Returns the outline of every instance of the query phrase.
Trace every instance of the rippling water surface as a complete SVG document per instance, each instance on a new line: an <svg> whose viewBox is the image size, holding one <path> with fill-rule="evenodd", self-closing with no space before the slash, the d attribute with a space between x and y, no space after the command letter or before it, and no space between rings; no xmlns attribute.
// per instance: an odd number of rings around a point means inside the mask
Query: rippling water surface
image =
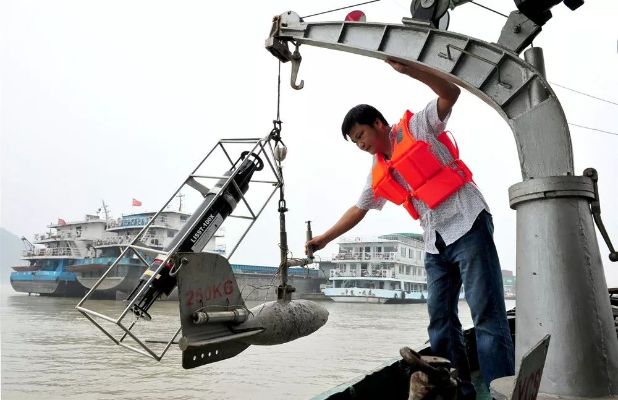
<svg viewBox="0 0 618 400"><path fill-rule="evenodd" d="M74 309L78 299L38 297L18 294L3 286L1 298L1 399L292 399L306 399L363 374L398 355L399 348L405 345L417 348L426 341L427 310L424 304L390 305L322 303L330 312L328 323L314 334L283 345L273 346L252 346L234 358L186 371L181 366L181 352L174 344L160 363L115 345ZM177 302L158 302L157 317L148 324L153 339L168 339L179 325ZM119 302L101 301L87 305L107 312L119 309ZM463 301L459 309L465 327L470 324L469 310Z"/></svg>

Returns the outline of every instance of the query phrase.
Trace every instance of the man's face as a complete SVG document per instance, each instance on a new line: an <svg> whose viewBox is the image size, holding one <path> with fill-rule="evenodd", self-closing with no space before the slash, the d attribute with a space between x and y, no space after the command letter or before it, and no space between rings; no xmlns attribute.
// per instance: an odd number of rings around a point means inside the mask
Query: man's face
<svg viewBox="0 0 618 400"><path fill-rule="evenodd" d="M352 142L356 144L358 148L373 155L377 153L390 154L390 144L388 138L388 127L381 122L378 118L372 125L355 124L351 129L349 135Z"/></svg>

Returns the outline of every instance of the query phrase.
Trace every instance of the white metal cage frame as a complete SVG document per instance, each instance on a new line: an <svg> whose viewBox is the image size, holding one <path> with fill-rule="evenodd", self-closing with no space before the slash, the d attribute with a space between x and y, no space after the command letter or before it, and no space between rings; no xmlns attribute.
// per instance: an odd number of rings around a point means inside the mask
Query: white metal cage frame
<svg viewBox="0 0 618 400"><path fill-rule="evenodd" d="M230 185L240 194L241 200L250 215L240 215L233 212L228 217L250 220L249 224L234 245L227 258L231 257L279 187L283 186L283 179L277 169L271 135L261 138L220 139L213 147L155 215L148 222L121 252L100 278L77 305L76 309L116 344L138 353L160 361L175 341L181 330L180 326L169 340L165 341L163 349L159 352L152 349L148 344L154 342L142 339L132 331L141 318L134 315L132 308L148 288L151 283L177 251L180 246L190 233L190 229L185 230L182 238L176 242L176 245L166 251L142 245L140 241L157 218L186 186L198 191L204 196L209 192L208 188L196 182L196 178L207 179L226 180L209 203L211 205L221 197ZM117 316L106 315L87 307L86 302L93 299L97 289L105 280L113 269L119 264L123 257L127 256L131 252L136 255L144 265L145 269L151 266L143 254L154 254L161 262L151 276ZM249 153L254 154L263 159L265 165L269 167L263 169L272 173L272 180L264 180L252 179L248 182L270 185L274 188L264 201L253 202L253 207L234 180L239 170L235 169L229 176L196 174L207 160L218 150L230 164L230 170L235 168L235 162L227 148L231 145L241 145L250 148ZM102 320L112 324L120 329L120 335L116 335L100 323ZM205 207L200 216L204 215L209 207ZM128 338L132 338L135 343L127 342Z"/></svg>

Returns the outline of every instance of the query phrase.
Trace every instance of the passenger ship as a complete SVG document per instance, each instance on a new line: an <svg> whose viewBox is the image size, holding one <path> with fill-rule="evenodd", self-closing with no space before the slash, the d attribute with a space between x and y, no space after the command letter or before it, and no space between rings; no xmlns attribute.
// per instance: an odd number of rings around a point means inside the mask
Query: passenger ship
<svg viewBox="0 0 618 400"><path fill-rule="evenodd" d="M127 214L117 219L110 219L104 203L105 216L88 215L82 220L67 222L60 220L55 224L48 225L49 232L35 235L33 243L22 237L26 249L23 254L24 265L14 266L9 279L13 289L18 292L48 296L71 297L82 297L90 290L136 235L154 216L156 212L142 212ZM125 299L138 283L146 265L133 254L127 254L97 288L92 297L99 299ZM275 300L276 294L273 278L278 272L278 267L240 264L231 264L245 300ZM144 236L141 245L155 249L163 249L168 245L191 215L173 210L163 210ZM318 295L323 278L319 271L292 266L288 272L289 283L296 288L295 296ZM222 240L224 233L221 228L203 250L225 255L226 247ZM147 254L141 254L150 263L153 258ZM168 299L173 300L177 298L175 290Z"/></svg>
<svg viewBox="0 0 618 400"><path fill-rule="evenodd" d="M334 265L330 272L329 285L323 289L324 295L337 302L350 302L398 304L409 303L426 303L427 293L426 272L424 268L424 247L422 235L411 233L395 233L372 238L342 238L339 243L339 252L333 256L332 261Z"/></svg>
<svg viewBox="0 0 618 400"><path fill-rule="evenodd" d="M76 273L78 281L89 290L93 287L109 267L133 239L149 222L155 216L156 212L142 212L124 215L120 218L108 220L106 226L106 235L92 243L95 253L92 257L79 260L67 269ZM146 266L134 252L127 252L117 265L97 288L94 298L124 299L135 288ZM169 244L187 220L191 215L180 211L164 210L157 217L144 236L141 243L142 246L160 250ZM225 252L225 248L216 249L214 240L204 250L209 251ZM151 262L153 258L148 254L141 254L146 261Z"/></svg>
<svg viewBox="0 0 618 400"><path fill-rule="evenodd" d="M28 265L14 266L10 278L13 289L18 292L55 296L80 297L90 290L133 238L154 216L155 212L141 212L124 215L117 219L110 219L104 203L105 218L95 215L86 215L83 220L69 222L59 219L58 223L48 225L49 232L35 235L33 243L22 237L26 248L22 258ZM135 287L145 267L135 254L127 254L97 289L95 297L112 299L125 297ZM144 237L142 245L156 249L162 249L171 241L191 214L166 209L158 217ZM225 246L215 246L216 240L206 246L206 251L225 253ZM152 261L148 255L144 255L146 261Z"/></svg>
<svg viewBox="0 0 618 400"><path fill-rule="evenodd" d="M28 265L13 266L14 271L10 276L10 282L14 290L18 292L31 293L53 296L81 297L86 293L87 288L77 280L77 274L69 269L69 267L94 254L93 242L105 234L106 222L97 215L86 215L84 220L68 223L61 219L55 224L48 225L49 232L35 235L33 243L22 237L25 247L22 258Z"/></svg>

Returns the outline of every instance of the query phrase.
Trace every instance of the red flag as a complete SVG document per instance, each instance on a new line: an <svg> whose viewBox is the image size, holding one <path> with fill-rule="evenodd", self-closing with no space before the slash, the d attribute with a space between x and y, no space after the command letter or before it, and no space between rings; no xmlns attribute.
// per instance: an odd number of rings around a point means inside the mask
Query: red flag
<svg viewBox="0 0 618 400"><path fill-rule="evenodd" d="M66 225L66 221L63 219L59 218L58 221L58 223L56 224L61 225Z"/></svg>
<svg viewBox="0 0 618 400"><path fill-rule="evenodd" d="M133 198L132 201L132 206L141 206L142 204L142 202Z"/></svg>

